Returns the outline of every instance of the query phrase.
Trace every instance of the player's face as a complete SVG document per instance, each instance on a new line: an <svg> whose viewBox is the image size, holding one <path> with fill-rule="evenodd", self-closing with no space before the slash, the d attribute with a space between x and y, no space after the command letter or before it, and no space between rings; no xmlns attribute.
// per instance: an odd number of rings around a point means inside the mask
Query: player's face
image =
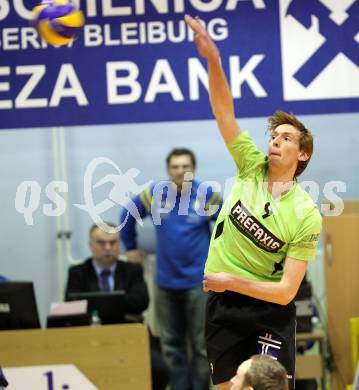
<svg viewBox="0 0 359 390"><path fill-rule="evenodd" d="M184 155L174 156L173 155L169 161L168 168L168 173L172 181L178 186L182 186L184 180L184 176L186 172L194 173L194 168L191 157L185 154Z"/></svg>
<svg viewBox="0 0 359 390"><path fill-rule="evenodd" d="M245 387L243 386L244 378L245 373L247 372L251 365L252 361L253 360L249 359L245 361L241 363L241 364L238 368L236 374L230 381L232 385L231 384L230 390L249 390L253 388L249 387Z"/></svg>
<svg viewBox="0 0 359 390"><path fill-rule="evenodd" d="M99 227L92 232L92 234L89 245L92 253L93 258L97 261L99 265L105 268L109 267L115 263L117 259L119 253L119 249L120 245L119 236L117 232L109 233L102 231Z"/></svg>
<svg viewBox="0 0 359 390"><path fill-rule="evenodd" d="M308 159L308 155L304 152L300 150L300 132L293 126L289 124L284 124L277 127L271 134L271 139L269 143L268 158L269 156L269 164L274 167L281 167L287 169L296 168L299 161L304 161Z"/></svg>

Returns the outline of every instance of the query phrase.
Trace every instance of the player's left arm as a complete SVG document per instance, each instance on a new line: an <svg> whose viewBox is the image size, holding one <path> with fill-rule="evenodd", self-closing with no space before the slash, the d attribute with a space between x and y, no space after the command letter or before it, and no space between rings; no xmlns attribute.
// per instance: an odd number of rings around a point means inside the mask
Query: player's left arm
<svg viewBox="0 0 359 390"><path fill-rule="evenodd" d="M309 262L303 260L299 260L287 257L285 261L284 270L282 278L279 282L266 282L249 280L244 278L223 272L219 273L211 273L204 275L203 284L204 291L209 291L222 292L227 290L250 296L254 298L282 305L286 305L292 301L296 295L300 285L303 279Z"/></svg>

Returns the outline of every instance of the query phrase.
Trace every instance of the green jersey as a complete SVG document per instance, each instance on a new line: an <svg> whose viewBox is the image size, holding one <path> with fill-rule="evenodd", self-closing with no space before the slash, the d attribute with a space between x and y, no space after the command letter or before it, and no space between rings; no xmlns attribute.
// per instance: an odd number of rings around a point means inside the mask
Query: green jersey
<svg viewBox="0 0 359 390"><path fill-rule="evenodd" d="M300 186L296 181L289 191L285 193L278 199L274 199L267 189L266 176L268 165L268 157L258 150L247 132L243 132L237 137L228 143L227 146L236 163L238 171L235 184L223 206L213 231L205 269L205 273L220 272L225 272L243 277L247 279L262 281L279 281L283 274L284 261L286 257L307 261L315 258L317 246L322 224L322 219L318 209L308 194Z"/></svg>

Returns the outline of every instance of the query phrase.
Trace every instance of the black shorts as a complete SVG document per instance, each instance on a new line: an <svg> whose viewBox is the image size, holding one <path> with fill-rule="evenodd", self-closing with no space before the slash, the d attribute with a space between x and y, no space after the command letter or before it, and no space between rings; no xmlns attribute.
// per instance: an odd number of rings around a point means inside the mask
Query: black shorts
<svg viewBox="0 0 359 390"><path fill-rule="evenodd" d="M209 293L206 310L206 328L205 328L208 358L212 380L215 385L229 380L235 375L238 365L255 354L262 354L269 355L281 362L288 372L289 388L294 389L295 358L296 348L295 344L296 328L296 310L293 302L285 306L263 301L233 292L220 293Z"/></svg>

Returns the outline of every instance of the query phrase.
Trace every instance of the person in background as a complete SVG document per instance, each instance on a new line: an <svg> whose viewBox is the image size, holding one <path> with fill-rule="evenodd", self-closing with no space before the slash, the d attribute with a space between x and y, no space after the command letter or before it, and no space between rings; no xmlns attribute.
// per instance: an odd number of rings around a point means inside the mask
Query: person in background
<svg viewBox="0 0 359 390"><path fill-rule="evenodd" d="M120 239L115 225L107 223L113 230L105 231L96 225L92 226L89 233L89 245L92 256L86 260L81 264L70 267L68 277L65 295L65 299L68 300L71 293L98 291L110 292L116 290L125 290L125 309L130 318L140 318L143 311L148 307L149 299L147 287L143 277L142 265L134 264L118 260L120 245ZM169 381L169 376L168 369L161 355L161 351L156 346L156 342L151 336L152 390L164 390Z"/></svg>
<svg viewBox="0 0 359 390"><path fill-rule="evenodd" d="M208 390L209 382L209 374L204 341L204 318L206 295L202 290L202 277L211 234L210 223L217 217L221 202L220 194L213 191L212 187L193 179L197 161L194 154L190 149L178 148L171 151L166 158L167 169L169 180L152 184L138 196L133 201L141 218L151 215L156 231L156 291L155 308L160 330L160 337L164 355L170 369L172 390ZM132 216L130 203L127 209L122 210L121 224L125 224L121 231L121 237L127 250L127 256L130 261L142 261L145 257L143 252L139 249L136 237L136 219ZM191 351L187 351L189 344Z"/></svg>

